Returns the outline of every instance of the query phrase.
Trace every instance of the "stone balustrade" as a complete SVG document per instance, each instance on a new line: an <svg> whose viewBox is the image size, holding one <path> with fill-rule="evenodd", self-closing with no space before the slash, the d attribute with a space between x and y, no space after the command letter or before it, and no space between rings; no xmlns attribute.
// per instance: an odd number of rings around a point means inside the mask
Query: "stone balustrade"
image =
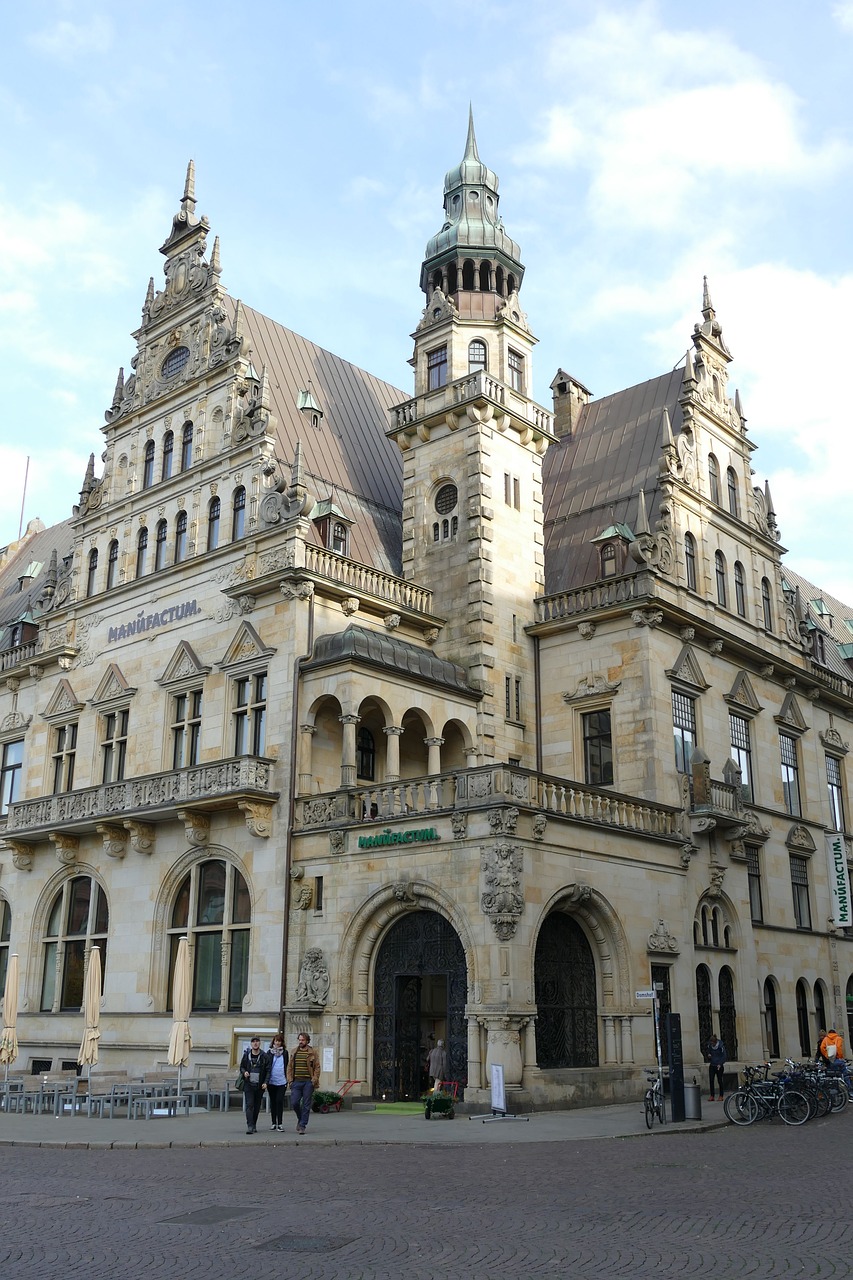
<svg viewBox="0 0 853 1280"><path fill-rule="evenodd" d="M654 597L654 583L651 573L642 570L635 573L605 580L572 590L539 597L534 600L534 623L542 623L587 614L618 605L647 602Z"/></svg>
<svg viewBox="0 0 853 1280"><path fill-rule="evenodd" d="M365 594L405 609L427 614L432 612L432 591L350 560L325 548L306 543L305 568L317 575L346 586L354 595Z"/></svg>
<svg viewBox="0 0 853 1280"><path fill-rule="evenodd" d="M546 434L554 434L554 415L525 396L508 388L485 371L480 370L449 383L392 409L392 430L406 430L425 417L459 407L472 400L487 400L509 411L517 419Z"/></svg>
<svg viewBox="0 0 853 1280"><path fill-rule="evenodd" d="M0 654L0 672L7 672L23 664L32 662L37 652L37 639L33 639L10 649Z"/></svg>

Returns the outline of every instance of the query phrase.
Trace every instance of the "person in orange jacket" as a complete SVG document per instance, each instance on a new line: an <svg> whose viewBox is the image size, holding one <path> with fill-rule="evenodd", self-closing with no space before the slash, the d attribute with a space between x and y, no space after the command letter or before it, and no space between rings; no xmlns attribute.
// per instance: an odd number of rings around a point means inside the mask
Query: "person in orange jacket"
<svg viewBox="0 0 853 1280"><path fill-rule="evenodd" d="M835 1029L831 1028L820 1043L820 1051L823 1057L829 1061L835 1060L837 1062L843 1061L844 1057L844 1048L842 1036L838 1035ZM829 1050L834 1049L834 1052Z"/></svg>

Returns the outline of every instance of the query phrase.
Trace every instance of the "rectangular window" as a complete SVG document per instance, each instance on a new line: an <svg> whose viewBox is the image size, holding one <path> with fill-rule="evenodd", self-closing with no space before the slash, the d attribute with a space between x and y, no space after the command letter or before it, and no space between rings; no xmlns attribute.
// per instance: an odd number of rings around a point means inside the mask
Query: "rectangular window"
<svg viewBox="0 0 853 1280"><path fill-rule="evenodd" d="M672 705L676 768L681 773L689 772L692 755L697 743L695 699L673 689L672 696Z"/></svg>
<svg viewBox="0 0 853 1280"><path fill-rule="evenodd" d="M755 924L763 921L763 910L761 884L760 857L758 848L748 845L745 850L747 871L751 919Z"/></svg>
<svg viewBox="0 0 853 1280"><path fill-rule="evenodd" d="M23 757L24 741L22 739L5 743L2 748L2 765L0 765L0 816L8 813L9 805L19 797Z"/></svg>
<svg viewBox="0 0 853 1280"><path fill-rule="evenodd" d="M266 699L267 695L267 673L263 672L240 678L235 681L234 737L234 755L248 754L263 755L265 746Z"/></svg>
<svg viewBox="0 0 853 1280"><path fill-rule="evenodd" d="M516 510L520 510L520 481L518 477L513 477L513 505Z"/></svg>
<svg viewBox="0 0 853 1280"><path fill-rule="evenodd" d="M125 774L129 711L125 709L116 712L112 712L102 716L102 782L109 783L124 780Z"/></svg>
<svg viewBox="0 0 853 1280"><path fill-rule="evenodd" d="M793 816L801 816L801 803L798 774L797 745L796 739L787 733L779 732L781 760L781 770L783 785L784 804L787 812Z"/></svg>
<svg viewBox="0 0 853 1280"><path fill-rule="evenodd" d="M200 732L202 708L202 690L194 690L174 696L173 702L172 725L172 768L176 769L199 764Z"/></svg>
<svg viewBox="0 0 853 1280"><path fill-rule="evenodd" d="M611 714L608 709L582 714L584 766L584 778L589 785L612 785L614 779L611 728Z"/></svg>
<svg viewBox="0 0 853 1280"><path fill-rule="evenodd" d="M68 724L57 726L54 730L54 750L52 754L53 770L53 794L60 794L73 789L78 725L75 721Z"/></svg>
<svg viewBox="0 0 853 1280"><path fill-rule="evenodd" d="M520 677L505 676L505 718L510 721L521 722L522 718L522 681Z"/></svg>
<svg viewBox="0 0 853 1280"><path fill-rule="evenodd" d="M427 353L427 387L429 391L441 388L446 385L448 364L447 359L447 347L444 346Z"/></svg>
<svg viewBox="0 0 853 1280"><path fill-rule="evenodd" d="M798 929L811 930L811 919L809 895L808 870L808 859L790 854L790 863L795 923Z"/></svg>
<svg viewBox="0 0 853 1280"><path fill-rule="evenodd" d="M830 812L832 829L839 832L845 831L845 824L841 767L841 763L836 757L827 755L825 759Z"/></svg>
<svg viewBox="0 0 853 1280"><path fill-rule="evenodd" d="M314 898L313 905L315 912L321 912L323 909L323 876L316 876L314 879Z"/></svg>
<svg viewBox="0 0 853 1280"><path fill-rule="evenodd" d="M753 798L752 783L751 749L750 745L749 722L745 717L730 712L729 719L730 723L731 757L740 769L743 794L744 799L751 802Z"/></svg>
<svg viewBox="0 0 853 1280"><path fill-rule="evenodd" d="M524 359L522 355L510 349L508 355L508 361L509 383L513 390L522 393L524 392Z"/></svg>

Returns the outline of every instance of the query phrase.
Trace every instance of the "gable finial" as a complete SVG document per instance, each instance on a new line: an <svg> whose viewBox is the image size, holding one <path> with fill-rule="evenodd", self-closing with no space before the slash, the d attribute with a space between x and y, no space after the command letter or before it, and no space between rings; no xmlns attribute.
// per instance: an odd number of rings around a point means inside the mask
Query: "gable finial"
<svg viewBox="0 0 853 1280"><path fill-rule="evenodd" d="M195 168L194 161L191 159L188 164L184 190L181 205L182 211L190 214L194 213L196 204L195 193Z"/></svg>
<svg viewBox="0 0 853 1280"><path fill-rule="evenodd" d="M674 447L674 441L668 409L665 405L662 411L662 419L661 423L662 431L662 438L661 443L664 448Z"/></svg>
<svg viewBox="0 0 853 1280"><path fill-rule="evenodd" d="M644 490L640 488L639 495L637 521L637 526L634 532L636 538L649 532L648 525L648 520Z"/></svg>
<svg viewBox="0 0 853 1280"><path fill-rule="evenodd" d="M707 276L703 276L703 293L702 308L703 316L706 321L712 320L715 316L713 305L711 300Z"/></svg>
<svg viewBox="0 0 853 1280"><path fill-rule="evenodd" d="M216 235L214 241L211 257L210 267L213 274L217 276L221 274L220 251L220 237Z"/></svg>

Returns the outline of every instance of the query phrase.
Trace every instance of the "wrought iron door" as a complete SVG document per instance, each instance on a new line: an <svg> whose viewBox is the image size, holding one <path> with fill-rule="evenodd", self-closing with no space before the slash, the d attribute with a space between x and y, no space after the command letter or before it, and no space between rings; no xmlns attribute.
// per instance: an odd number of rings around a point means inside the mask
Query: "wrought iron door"
<svg viewBox="0 0 853 1280"><path fill-rule="evenodd" d="M565 913L555 912L544 921L537 943L535 957L535 994L538 1014L536 1028L537 1063L540 1068L585 1067L598 1066L598 1031L595 963L590 946L579 924Z"/></svg>
<svg viewBox="0 0 853 1280"><path fill-rule="evenodd" d="M711 1000L711 977L708 968L703 965L698 965L696 972L697 1011L700 1047L703 1057L706 1053L707 1046L713 1035L713 1030ZM726 1043L727 1053L731 1056L730 1052Z"/></svg>
<svg viewBox="0 0 853 1280"><path fill-rule="evenodd" d="M718 983L720 1010L720 1037L726 1049L727 1057L730 1061L738 1059L737 1019L733 977L732 972L727 966L720 970Z"/></svg>
<svg viewBox="0 0 853 1280"><path fill-rule="evenodd" d="M467 975L464 952L458 936L450 924L436 912L410 912L395 922L380 946L374 973L374 1018L373 1095L390 1099L419 1096L422 1069L419 1020L421 980L428 975L446 976L447 981L447 1049L449 1078L464 1083L467 1079L467 1031L464 1013L467 991Z"/></svg>

